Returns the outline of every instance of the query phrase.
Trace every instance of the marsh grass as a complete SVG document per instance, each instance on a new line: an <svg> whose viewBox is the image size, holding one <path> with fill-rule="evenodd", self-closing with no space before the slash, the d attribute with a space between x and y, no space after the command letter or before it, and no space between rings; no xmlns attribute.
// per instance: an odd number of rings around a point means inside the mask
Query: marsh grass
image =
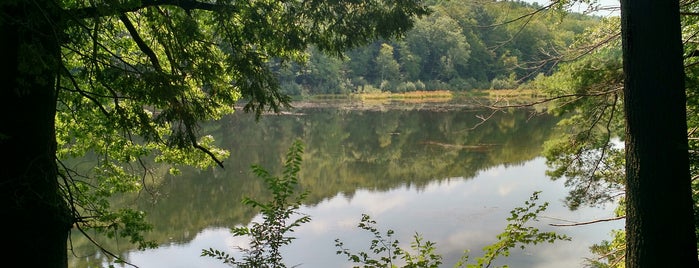
<svg viewBox="0 0 699 268"><path fill-rule="evenodd" d="M359 93L350 95L354 98L363 100L378 99L405 100L415 99L428 100L434 99L441 100L450 100L454 95L451 91L441 90L436 91L416 91L401 93L382 92L378 93Z"/></svg>

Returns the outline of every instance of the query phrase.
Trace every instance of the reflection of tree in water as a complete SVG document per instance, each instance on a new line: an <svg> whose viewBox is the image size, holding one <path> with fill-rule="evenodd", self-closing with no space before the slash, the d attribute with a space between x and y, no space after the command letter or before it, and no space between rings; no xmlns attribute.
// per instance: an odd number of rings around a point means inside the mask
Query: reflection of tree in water
<svg viewBox="0 0 699 268"><path fill-rule="evenodd" d="M357 189L387 190L405 185L421 188L433 181L457 177L472 178L480 171L499 165L518 165L539 156L542 144L551 134L555 119L545 115L530 118L530 112L499 113L474 129L481 120L475 117L483 112L464 109L438 109L354 110L331 108L306 108L287 115L263 116L257 123L252 115L241 114L228 117L215 124L204 126L204 130L217 138L219 145L230 150L231 155L224 163L226 168L201 171L186 168L180 176L167 178L160 188L162 195L155 203L144 197L139 202L138 208L148 212L149 220L155 225L150 237L161 243L187 243L202 230L211 227L228 227L248 223L256 213L239 203L243 196L259 198L269 195L260 181L250 173L250 164L260 164L274 174L280 171L284 155L294 140L301 137L306 146L301 173L301 188L311 191L306 203L312 205L340 194L351 197Z"/></svg>
<svg viewBox="0 0 699 268"><path fill-rule="evenodd" d="M554 122L548 117L538 117L526 122L528 112L520 112L509 114L498 114L489 121L475 129L470 129L481 120L475 117L481 112L470 112L461 110L440 112L420 110L407 110L409 111L365 112L345 115L345 126L338 133L349 133L349 137L326 132L312 133L311 138L320 140L341 139L332 143L342 145L341 150L331 147L315 146L314 140L309 140L307 149L313 153L304 164L304 179L311 181L330 179L322 185L315 183L305 183L314 197L319 197L316 201L339 192L350 195L358 188L385 190L405 184L423 186L431 181L454 177L470 178L476 175L478 171L498 165L522 163L539 155L542 143L547 137ZM319 125L311 131L328 131L321 122L312 120ZM334 174L335 179L329 178L328 174Z"/></svg>

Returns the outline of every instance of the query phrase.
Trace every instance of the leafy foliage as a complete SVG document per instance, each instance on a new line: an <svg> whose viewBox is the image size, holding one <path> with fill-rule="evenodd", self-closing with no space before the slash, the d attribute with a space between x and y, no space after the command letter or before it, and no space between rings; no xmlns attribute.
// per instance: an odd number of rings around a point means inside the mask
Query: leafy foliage
<svg viewBox="0 0 699 268"><path fill-rule="evenodd" d="M310 65L291 65L290 71L279 71L284 88L303 89L293 91L300 95L327 94L365 92L376 89L386 92L401 92L422 89L396 85L423 82L426 90L451 90L458 91L474 89L512 89L533 78L539 73L548 73L558 60L557 51L563 51L576 41L575 37L583 33L585 29L599 23L600 18L578 14L566 14L521 1L432 1L431 6L432 13L415 22L414 27L399 38L381 39L369 45L347 51L344 61L327 61L317 49L309 50ZM339 84L341 87L328 87L329 84ZM394 49L387 54L386 47ZM337 70L330 73L324 70Z"/></svg>
<svg viewBox="0 0 699 268"><path fill-rule="evenodd" d="M310 215L300 215L298 210L308 193L302 193L295 196L299 179L298 175L302 161L303 147L302 143L296 140L287 153L282 177L271 176L264 168L256 165L252 167L253 172L260 178L264 180L267 189L272 191L273 199L265 202L246 197L241 203L259 209L262 216L263 222L253 222L250 227L237 227L232 229L234 236L249 236L251 240L248 248L238 248L243 254L243 259L238 261L227 253L212 248L202 250L202 256L212 257L237 267L285 267L280 250L282 246L290 244L294 238L286 235L302 224L311 221ZM294 216L301 216L294 219Z"/></svg>
<svg viewBox="0 0 699 268"><path fill-rule="evenodd" d="M206 168L221 166L229 155L212 136L200 135L200 123L218 119L237 110L254 113L257 117L266 112L278 112L289 106L290 97L282 93L276 72L291 63L307 61L307 48L312 47L334 56L378 39L399 36L413 26L415 19L430 12L421 1L280 1L266 0L244 1L79 1L46 1L61 14L52 14L51 26L60 47L59 59L52 59L52 55L25 55L22 68L52 60L61 63L56 70L56 104L55 129L63 195L70 205L70 213L81 228L115 233L117 229L142 247L152 246L139 233L149 230L145 221L137 224L133 220L146 220L139 213L109 202L112 195L148 190L147 183L157 184L164 172L150 167L153 162L171 166L170 172L176 174L182 165ZM43 18L46 14L39 4L32 4L33 11ZM124 233L123 227L135 229Z"/></svg>
<svg viewBox="0 0 699 268"><path fill-rule="evenodd" d="M335 245L338 249L337 254L346 256L348 260L363 267L398 267L399 257L404 263L401 267L439 267L442 263L442 256L436 253L436 244L430 241L423 242L422 236L417 233L412 238L411 249L417 253L413 255L401 248L398 240L392 239L394 231L389 229L384 234L376 228L376 223L369 215L363 214L358 227L371 233L373 237L369 245L369 252L362 251L355 253L344 247L344 243L336 238ZM497 258L509 256L511 249L516 248L524 249L528 245L535 245L541 243L553 243L560 240L569 241L570 237L552 232L543 232L536 228L528 225L532 221L536 221L539 214L547 209L548 203L537 204L539 192L535 192L523 206L513 209L507 219L508 224L503 232L497 235L498 241L484 248L484 256L477 258L475 263L469 263L468 250L453 267L479 268L490 267Z"/></svg>
<svg viewBox="0 0 699 268"><path fill-rule="evenodd" d="M598 256L595 258L588 258L586 261L586 266L597 268L623 268L624 266L625 250L626 240L624 231L620 230L613 230L611 233L612 241L605 240L590 247L590 252Z"/></svg>
<svg viewBox="0 0 699 268"><path fill-rule="evenodd" d="M618 18L609 18L597 27L588 29L570 49L567 55L575 60L560 64L554 73L549 76L540 75L530 85L551 98L548 111L563 118L558 124L560 135L546 142L544 154L550 168L546 173L553 179L565 178L566 184L571 190L566 202L571 209L576 209L582 205L594 205L612 201L623 192L624 173L623 150L614 140L623 141L624 133L622 103L622 86L623 80L620 43L614 29L620 24Z"/></svg>
<svg viewBox="0 0 699 268"><path fill-rule="evenodd" d="M563 121L561 126L566 137L551 141L547 144L546 155L551 168L548 174L555 178L566 178L568 185L574 188L567 200L570 207L575 208L581 205L594 205L616 200L619 204L618 216L626 215L623 207L625 191L623 181L625 176L623 151L614 144L624 140L623 123L620 108L621 104L617 102L610 109L608 101L598 101L604 98L609 99L619 99L621 91L613 88L620 88L623 77L621 72L620 35L620 25L619 18L613 17L602 20L601 24L591 29L574 43L573 49L566 54L569 62L558 66L557 70L550 76L537 78L534 84L551 89L559 87L558 91L548 91L554 96L569 96L553 103L558 107L566 106L567 108L554 111L571 119ZM690 169L694 199L695 228L699 234L699 203L697 177L699 159L696 154L699 143L695 137L697 126L697 77L697 30L699 17L692 15L683 15L681 19L684 50L685 80L687 99L687 117L689 143ZM620 230L612 233L611 241L604 241L590 249L600 258L588 260L591 267L623 267L624 260L624 232ZM680 11L686 14L694 14L697 9L697 1L680 1ZM583 69L575 66L590 66Z"/></svg>
<svg viewBox="0 0 699 268"><path fill-rule="evenodd" d="M623 216L623 198L625 191L625 166L624 148L620 145L624 140L624 126L622 106L623 75L621 57L620 22L618 17L604 18L600 24L587 30L564 55L567 59L549 76L539 76L531 83L532 87L539 89L553 99L549 104L549 111L564 118L557 126L561 134L545 143L544 152L549 168L547 174L553 179L565 178L565 185L571 189L566 199L567 206L573 210L583 206L593 206L619 201L618 216ZM595 267L615 267L619 264L623 265L623 231L615 231L613 242L604 241L591 247L591 252L598 255L600 259L588 259L586 264Z"/></svg>
<svg viewBox="0 0 699 268"><path fill-rule="evenodd" d="M348 260L356 264L360 264L363 266L353 266L356 267L380 267L387 268L398 267L397 265L399 258L405 263L402 267L411 267L415 268L420 267L426 267L435 268L442 264L442 256L435 253L435 243L428 241L423 242L422 236L417 233L413 236L413 240L410 245L411 249L417 253L414 255L399 247L399 241L391 238L396 233L389 229L383 234L376 225L376 221L372 220L369 215L363 214L358 226L360 228L371 233L374 237L370 242L369 249L371 253L363 252L353 253L348 249L344 247L344 243L337 239L335 241L335 245L338 249L337 254L346 256Z"/></svg>

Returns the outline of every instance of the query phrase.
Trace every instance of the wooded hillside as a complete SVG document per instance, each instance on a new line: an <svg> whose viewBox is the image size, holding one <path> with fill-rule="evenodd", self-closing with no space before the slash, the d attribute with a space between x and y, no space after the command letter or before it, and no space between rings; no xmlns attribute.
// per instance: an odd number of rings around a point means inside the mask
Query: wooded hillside
<svg viewBox="0 0 699 268"><path fill-rule="evenodd" d="M338 94L357 92L406 92L418 90L445 90L496 89L513 88L534 78L538 74L548 72L555 63L557 56L575 41L575 37L600 22L601 18L573 13L566 14L544 9L541 5L515 1L487 2L441 1L432 5L432 14L419 20L413 29L400 38L377 41L369 45L346 52L343 60L324 54L312 48L308 51L309 61L304 65L275 62L273 67L279 75L283 92L291 95Z"/></svg>

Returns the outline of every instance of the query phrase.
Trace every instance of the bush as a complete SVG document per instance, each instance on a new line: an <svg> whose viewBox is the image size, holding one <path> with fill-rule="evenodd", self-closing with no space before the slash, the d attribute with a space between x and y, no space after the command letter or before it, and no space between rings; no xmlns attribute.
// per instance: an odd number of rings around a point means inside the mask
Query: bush
<svg viewBox="0 0 699 268"><path fill-rule="evenodd" d="M381 91L386 91L395 92L396 88L394 84L394 83L391 82L387 80L383 80L381 83L379 89L380 87Z"/></svg>
<svg viewBox="0 0 699 268"><path fill-rule="evenodd" d="M395 231L388 229L384 235L380 232L376 226L376 222L371 219L369 215L364 214L357 227L370 232L374 235L374 239L371 240L369 249L373 253L360 252L355 254L348 249L344 248L344 244L338 239L334 240L338 249L337 254L347 256L348 260L354 263L361 264L365 267L375 267L388 268L397 267L395 263L400 259L406 264L402 267L413 267L436 268L442 264L442 256L435 253L435 243L429 241L423 242L422 236L417 233L413 236L413 241L410 248L417 253L414 256L407 251L399 247L399 241L391 239Z"/></svg>
<svg viewBox="0 0 699 268"><path fill-rule="evenodd" d="M416 88L416 90L421 91L421 90L425 90L426 85L421 81L419 80L414 83Z"/></svg>
<svg viewBox="0 0 699 268"><path fill-rule="evenodd" d="M273 199L264 203L247 197L243 199L242 203L249 206L260 209L264 221L260 223L254 222L251 227L241 227L233 228L232 231L235 236L249 236L251 240L248 248L238 248L244 254L241 262L223 251L217 250L211 248L202 250L201 256L213 257L233 266L242 267L286 267L282 259L280 248L291 243L294 237L285 236L296 227L311 220L310 216L300 214L298 210L306 196L306 192L294 196L298 182L298 176L302 159L303 147L301 142L296 140L287 153L282 177L271 176L265 169L255 164L252 169L256 176L263 179L268 189L272 191ZM294 215L302 215L298 219L288 222Z"/></svg>
<svg viewBox="0 0 699 268"><path fill-rule="evenodd" d="M416 91L416 85L412 82L405 82L401 83L397 86L396 91L402 93L407 92L411 92Z"/></svg>
<svg viewBox="0 0 699 268"><path fill-rule="evenodd" d="M501 76L497 77L491 81L491 89L512 89L517 88L518 84L516 80L516 75L513 73L508 77Z"/></svg>

